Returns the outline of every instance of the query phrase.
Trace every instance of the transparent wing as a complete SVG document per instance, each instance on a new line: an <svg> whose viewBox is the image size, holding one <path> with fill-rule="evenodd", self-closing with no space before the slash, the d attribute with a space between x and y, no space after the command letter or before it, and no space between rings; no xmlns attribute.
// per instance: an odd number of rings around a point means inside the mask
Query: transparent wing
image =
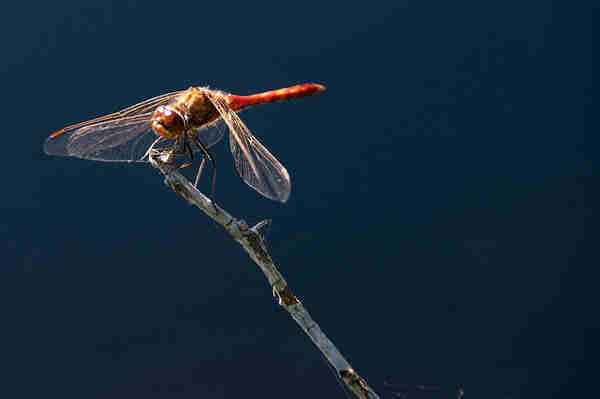
<svg viewBox="0 0 600 399"><path fill-rule="evenodd" d="M159 106L166 104L177 96L185 91L176 91L170 93L164 94L141 102L114 113L90 120L72 125L64 128L49 137L55 137L61 134L70 132L85 126L88 126L102 122L150 113Z"/></svg>
<svg viewBox="0 0 600 399"><path fill-rule="evenodd" d="M201 141L206 147L210 147L214 145L220 141L223 137L225 133L228 128L226 124L221 120L216 121L208 126L200 128L195 132L198 137ZM201 150L194 145L193 146L195 153Z"/></svg>
<svg viewBox="0 0 600 399"><path fill-rule="evenodd" d="M82 158L106 161L134 161L138 160L139 147L146 146L139 158L141 158L155 137L152 133L150 119L155 108L171 101L184 91L176 91L149 99L114 113L66 127L48 137L44 146L45 152L50 155L73 156ZM125 148L116 148L124 144Z"/></svg>
<svg viewBox="0 0 600 399"><path fill-rule="evenodd" d="M213 105L217 109L230 131L230 147L238 173L247 184L269 199L286 202L290 196L291 186L288 172L280 163L252 134L237 115L235 111L231 109L226 99L218 93L207 90L205 93Z"/></svg>
<svg viewBox="0 0 600 399"><path fill-rule="evenodd" d="M151 119L152 113L116 119L97 123L81 127L69 132L47 139L44 148L45 152L50 155L72 156L87 159L105 161L139 161L146 162L147 158L142 160L149 147L158 136L154 133L151 127L152 123ZM210 147L220 141L224 135L226 128L225 124L220 121L195 132L205 146ZM168 147L174 144L174 140L163 140L157 147ZM194 152L202 151L192 142L192 148Z"/></svg>
<svg viewBox="0 0 600 399"><path fill-rule="evenodd" d="M48 138L44 146L45 152L50 155L65 155L88 159L106 161L136 161L140 160L156 137L151 127L151 114L146 114L101 122L81 127L67 133Z"/></svg>

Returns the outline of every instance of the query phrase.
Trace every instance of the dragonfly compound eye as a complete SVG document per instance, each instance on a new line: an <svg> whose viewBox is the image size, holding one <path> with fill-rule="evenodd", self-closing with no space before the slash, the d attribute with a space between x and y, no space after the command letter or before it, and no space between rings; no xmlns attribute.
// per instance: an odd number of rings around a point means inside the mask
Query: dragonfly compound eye
<svg viewBox="0 0 600 399"><path fill-rule="evenodd" d="M166 138L175 138L183 134L185 126L184 120L180 114L169 107L161 106L154 111L152 118L153 122L152 125L153 130L159 135Z"/></svg>

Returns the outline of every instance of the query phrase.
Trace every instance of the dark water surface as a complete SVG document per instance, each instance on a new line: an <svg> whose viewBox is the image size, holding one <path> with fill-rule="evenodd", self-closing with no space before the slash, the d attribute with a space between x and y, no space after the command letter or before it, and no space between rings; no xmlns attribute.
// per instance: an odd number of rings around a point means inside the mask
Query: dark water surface
<svg viewBox="0 0 600 399"><path fill-rule="evenodd" d="M275 221L268 236L271 253L299 298L360 374L385 398L396 397L383 386L388 377L400 384L464 387L466 398L595 397L584 382L599 347L592 338L598 330L597 241L591 221L598 204L598 129L592 129L594 57L592 9L550 1L510 2L443 1L262 3L97 1L70 3L15 2L5 7L4 22L0 25L1 57L4 188L0 203L1 376L0 398L124 398L345 397L308 338L275 302L261 272L221 229L169 190L158 173L147 165L109 164L43 155L43 138L65 125L101 115L165 92L198 84L242 94L307 82L323 83L328 90L312 98L262 106L242 113L242 119L291 172L291 201L282 205L260 197L237 177L226 141L214 148L219 168L217 198L224 208L252 223L268 217ZM408 397L442 398L450 394L410 392Z"/></svg>

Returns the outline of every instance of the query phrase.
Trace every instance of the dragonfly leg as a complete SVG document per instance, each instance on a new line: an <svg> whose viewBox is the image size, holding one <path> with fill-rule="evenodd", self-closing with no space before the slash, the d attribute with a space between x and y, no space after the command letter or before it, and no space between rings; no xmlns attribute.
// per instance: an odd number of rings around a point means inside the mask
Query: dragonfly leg
<svg viewBox="0 0 600 399"><path fill-rule="evenodd" d="M180 138L178 137L173 145L165 147L156 148L152 149L157 152L168 152L170 156L167 158L172 160L174 155L178 155L184 153L182 152L177 150L178 147L180 143ZM164 141L167 138L163 138ZM155 143L157 142L159 141L155 141Z"/></svg>
<svg viewBox="0 0 600 399"><path fill-rule="evenodd" d="M174 144L173 145L169 150L171 151L171 155L173 155L177 154L177 148L179 147L180 143L180 137L177 137Z"/></svg>
<svg viewBox="0 0 600 399"><path fill-rule="evenodd" d="M206 158L203 155L197 174L194 184L195 187L197 188L197 187L203 168L204 167Z"/></svg>
<svg viewBox="0 0 600 399"><path fill-rule="evenodd" d="M214 197L216 184L216 162L214 158L210 153L206 147L195 134L191 136L203 153L204 157L208 159L212 163L213 169L212 181L211 186L211 193L210 198L214 208L217 213L218 211L216 205L214 201Z"/></svg>
<svg viewBox="0 0 600 399"><path fill-rule="evenodd" d="M165 139L164 137L160 136L151 144L151 145L143 156L143 157L139 159L142 160L148 156L154 150L154 146Z"/></svg>
<svg viewBox="0 0 600 399"><path fill-rule="evenodd" d="M193 163L194 157L194 155L191 147L188 141L188 136L184 136L184 154L189 152L190 157L190 161L186 162L179 166L180 169L189 166Z"/></svg>

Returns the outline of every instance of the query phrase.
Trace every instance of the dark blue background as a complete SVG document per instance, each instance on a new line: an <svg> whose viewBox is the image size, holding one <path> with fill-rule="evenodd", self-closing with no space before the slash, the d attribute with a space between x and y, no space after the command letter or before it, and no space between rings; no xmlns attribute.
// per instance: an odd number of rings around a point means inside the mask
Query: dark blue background
<svg viewBox="0 0 600 399"><path fill-rule="evenodd" d="M122 398L232 398L248 393L266 398L344 397L342 392L309 340L274 302L263 275L236 243L200 212L175 195L162 183L162 176L147 165L109 164L43 155L44 137L66 125L108 113L167 91L205 85L242 95L304 82L324 83L328 90L313 98L263 106L242 113L243 120L290 171L293 183L291 201L283 205L262 198L238 179L226 143L214 147L220 167L216 195L223 207L253 223L270 216L275 221L268 238L273 257L300 299L361 375L384 397L394 396L382 386L386 377L408 384L424 383L464 387L468 398L576 397L585 392L586 365L598 352L590 337L597 331L597 244L590 221L598 203L597 129L592 132L593 31L591 10L553 2L410 1L388 2L168 2L103 1L50 3L20 1L7 6L0 29L2 85L3 181L0 228L2 318L0 330L1 397Z"/></svg>

